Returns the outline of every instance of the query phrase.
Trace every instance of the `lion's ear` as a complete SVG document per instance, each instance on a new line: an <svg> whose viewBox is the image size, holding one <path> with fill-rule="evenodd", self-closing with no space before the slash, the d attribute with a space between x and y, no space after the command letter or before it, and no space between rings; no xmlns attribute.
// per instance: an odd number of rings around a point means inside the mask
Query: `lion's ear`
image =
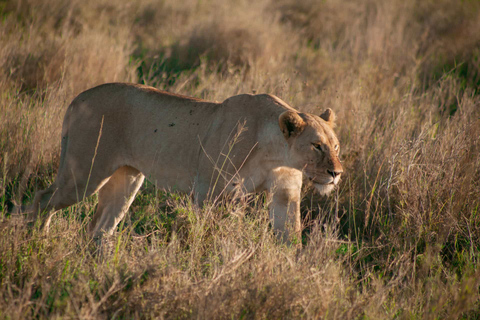
<svg viewBox="0 0 480 320"><path fill-rule="evenodd" d="M304 121L297 112L291 111L285 111L280 115L279 120L279 125L286 139L299 135L304 129L306 125Z"/></svg>
<svg viewBox="0 0 480 320"><path fill-rule="evenodd" d="M332 109L328 108L319 116L324 120L333 128L335 125L336 116Z"/></svg>

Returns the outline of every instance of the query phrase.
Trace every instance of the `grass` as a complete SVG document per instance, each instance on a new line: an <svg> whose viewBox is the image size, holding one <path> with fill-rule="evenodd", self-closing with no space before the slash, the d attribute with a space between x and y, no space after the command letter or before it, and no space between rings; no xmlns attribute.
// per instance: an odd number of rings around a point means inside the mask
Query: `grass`
<svg viewBox="0 0 480 320"><path fill-rule="evenodd" d="M0 319L42 318L183 318L298 319L478 319L480 315L480 97L478 90L480 83L480 3L476 1L369 0L365 1L249 1L146 0L128 1L7 0L0 3L0 300ZM305 189L302 208L304 226L302 251L278 244L270 229L264 195L254 195L243 201L196 208L188 196L145 184L111 242L110 255L100 255L85 230L97 203L95 196L56 214L47 235L8 213L14 202L30 203L35 191L47 187L54 179L59 160L61 122L68 103L82 90L110 81L139 82L198 98L220 101L239 93L272 93L300 110L319 114L328 106L337 113L337 128L345 174L336 195L325 198Z"/></svg>

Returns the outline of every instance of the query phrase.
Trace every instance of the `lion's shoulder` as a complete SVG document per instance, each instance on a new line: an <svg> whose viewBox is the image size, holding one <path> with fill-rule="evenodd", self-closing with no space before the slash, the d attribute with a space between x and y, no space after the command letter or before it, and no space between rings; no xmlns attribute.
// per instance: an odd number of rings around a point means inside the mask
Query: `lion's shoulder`
<svg viewBox="0 0 480 320"><path fill-rule="evenodd" d="M274 95L270 94L241 94L230 97L223 101L223 104L232 106L237 107L248 105L254 105L261 108L265 110L271 109L273 110L277 110L281 112L286 110L290 110L297 111L281 99Z"/></svg>

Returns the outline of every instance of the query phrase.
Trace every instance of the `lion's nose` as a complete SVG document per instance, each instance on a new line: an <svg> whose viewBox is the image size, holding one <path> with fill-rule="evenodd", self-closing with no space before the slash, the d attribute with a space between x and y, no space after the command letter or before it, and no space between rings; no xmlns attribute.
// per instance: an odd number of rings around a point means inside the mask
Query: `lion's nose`
<svg viewBox="0 0 480 320"><path fill-rule="evenodd" d="M334 178L342 173L344 171L335 171L327 170L328 173Z"/></svg>

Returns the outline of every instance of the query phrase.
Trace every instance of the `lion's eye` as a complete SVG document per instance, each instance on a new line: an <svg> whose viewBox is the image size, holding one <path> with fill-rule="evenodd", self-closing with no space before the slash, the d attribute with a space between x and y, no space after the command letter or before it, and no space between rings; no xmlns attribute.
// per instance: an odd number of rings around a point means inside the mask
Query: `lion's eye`
<svg viewBox="0 0 480 320"><path fill-rule="evenodd" d="M318 150L323 152L322 146L320 144L316 143L312 143L313 147Z"/></svg>
<svg viewBox="0 0 480 320"><path fill-rule="evenodd" d="M334 146L335 151L338 151L339 149L339 145L335 145L335 148Z"/></svg>

